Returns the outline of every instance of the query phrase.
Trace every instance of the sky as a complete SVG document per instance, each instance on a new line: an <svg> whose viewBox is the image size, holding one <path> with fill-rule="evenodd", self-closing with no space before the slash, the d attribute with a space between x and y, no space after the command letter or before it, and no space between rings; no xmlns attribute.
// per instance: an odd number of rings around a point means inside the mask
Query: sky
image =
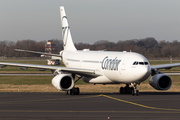
<svg viewBox="0 0 180 120"><path fill-rule="evenodd" d="M22 0L0 0L0 41L7 40L13 41L29 39L39 41L43 40L56 39L62 39L61 24L60 17L59 6L64 6L70 27L73 40L76 44L80 42L93 44L95 42L99 40L107 40L113 42L117 42L120 40L124 40L139 39L149 37L153 37L158 41L162 40L171 41L176 40L180 41L180 14L179 16L180 8L180 0L87 0Z"/></svg>

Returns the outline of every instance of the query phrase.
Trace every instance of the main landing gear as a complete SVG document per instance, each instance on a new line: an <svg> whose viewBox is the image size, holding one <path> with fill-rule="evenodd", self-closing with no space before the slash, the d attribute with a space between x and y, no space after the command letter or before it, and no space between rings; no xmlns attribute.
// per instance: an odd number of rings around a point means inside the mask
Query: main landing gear
<svg viewBox="0 0 180 120"><path fill-rule="evenodd" d="M75 87L70 90L70 95L79 95L80 92L79 87ZM68 91L67 92L66 90L67 94L69 94Z"/></svg>
<svg viewBox="0 0 180 120"><path fill-rule="evenodd" d="M70 95L79 95L80 91L79 87L74 87L70 90L68 91L66 91L67 96L69 93L69 91L70 91ZM79 76L81 77L76 76L79 78L74 82L74 84L83 77ZM72 76L75 80L75 74L72 74Z"/></svg>
<svg viewBox="0 0 180 120"><path fill-rule="evenodd" d="M71 90L67 91L66 92L67 96L68 94L73 95L79 95L80 92L79 87L73 87Z"/></svg>
<svg viewBox="0 0 180 120"><path fill-rule="evenodd" d="M122 94L132 94L134 97L134 95L138 96L139 94L139 90L137 90L137 85L135 82L134 84L132 83L130 84L134 87L129 87L129 83L128 85L127 83L125 87L121 87L119 91L121 95Z"/></svg>

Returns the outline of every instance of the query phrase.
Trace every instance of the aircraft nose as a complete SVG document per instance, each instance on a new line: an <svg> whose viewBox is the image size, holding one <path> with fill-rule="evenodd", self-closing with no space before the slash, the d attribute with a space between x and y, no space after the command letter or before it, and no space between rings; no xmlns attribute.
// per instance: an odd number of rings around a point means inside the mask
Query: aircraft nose
<svg viewBox="0 0 180 120"><path fill-rule="evenodd" d="M145 80L149 77L150 73L150 66L142 66L140 70L139 71L139 78L141 81Z"/></svg>

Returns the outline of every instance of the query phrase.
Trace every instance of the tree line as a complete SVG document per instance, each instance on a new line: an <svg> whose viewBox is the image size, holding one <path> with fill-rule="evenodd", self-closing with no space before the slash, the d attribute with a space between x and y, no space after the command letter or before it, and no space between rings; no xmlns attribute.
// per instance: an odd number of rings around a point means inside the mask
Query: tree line
<svg viewBox="0 0 180 120"><path fill-rule="evenodd" d="M171 42L163 40L161 41L157 41L155 38L151 37L147 37L149 38L138 39L124 40L120 40L117 42L111 42L107 40L102 40L98 41L93 44L85 43L75 43L76 48L79 50L85 49L96 50L118 51L126 51L130 52L130 51L139 53L143 55L148 58L166 58L173 57L180 58L180 42L179 42L176 40L175 40ZM19 40L16 42L4 40L5 41L0 41L0 56L11 57L39 57L40 55L36 54L21 52L17 52L13 50L15 49L22 49L35 51L44 52L45 50L45 45L47 41L23 40ZM54 39L52 39L56 45L56 50L54 53L58 54L62 49L63 51L63 44L62 40Z"/></svg>
<svg viewBox="0 0 180 120"><path fill-rule="evenodd" d="M13 49L18 49L29 50L34 51L45 52L45 45L47 42L46 40L40 41L31 40L27 39L29 40L19 40L16 42L6 40L2 41L0 41L0 56L11 57L38 57L41 55L37 54L30 53L24 52L18 52ZM52 39L55 44L56 44L56 48L54 52L58 54L60 50L64 49L63 48L63 44L62 40Z"/></svg>

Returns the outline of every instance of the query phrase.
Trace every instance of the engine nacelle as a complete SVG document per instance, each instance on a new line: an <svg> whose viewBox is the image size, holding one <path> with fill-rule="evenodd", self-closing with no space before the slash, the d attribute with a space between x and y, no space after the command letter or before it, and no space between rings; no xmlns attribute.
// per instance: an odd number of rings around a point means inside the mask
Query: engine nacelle
<svg viewBox="0 0 180 120"><path fill-rule="evenodd" d="M160 74L156 74L151 77L149 81L149 84L154 88L158 90L167 90L171 87L172 83L172 81L170 77L167 75L162 73Z"/></svg>
<svg viewBox="0 0 180 120"><path fill-rule="evenodd" d="M60 75L56 75L52 80L52 84L56 89L65 91L70 90L74 87L74 81L71 75L65 74L58 74Z"/></svg>

